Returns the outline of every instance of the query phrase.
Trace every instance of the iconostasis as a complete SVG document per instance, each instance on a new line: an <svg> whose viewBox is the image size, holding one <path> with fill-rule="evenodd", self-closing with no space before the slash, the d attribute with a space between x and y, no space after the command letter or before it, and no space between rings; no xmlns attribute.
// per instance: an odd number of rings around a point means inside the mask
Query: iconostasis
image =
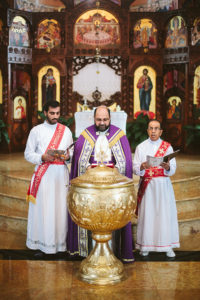
<svg viewBox="0 0 200 300"><path fill-rule="evenodd" d="M11 148L19 144L24 148L27 134L32 127L42 121L37 112L42 110L44 103L49 100L58 100L61 105L61 112L64 117L73 116L76 111L84 109L84 103L88 104L89 110L100 104L106 104L114 110L121 109L127 112L129 121L136 120L141 113L146 114L151 118L156 118L165 123L166 131L177 132L169 135L175 137L171 140L177 148L182 145L183 137L182 126L186 123L200 122L200 60L199 56L200 36L200 10L183 8L180 14L180 3L176 0L136 0L132 2L123 0L96 1L92 0L47 0L14 0L14 7L4 12L4 16L0 21L0 40L2 53L7 53L7 59L1 60L0 75L0 103L3 116L11 126L9 130L15 133Z"/></svg>

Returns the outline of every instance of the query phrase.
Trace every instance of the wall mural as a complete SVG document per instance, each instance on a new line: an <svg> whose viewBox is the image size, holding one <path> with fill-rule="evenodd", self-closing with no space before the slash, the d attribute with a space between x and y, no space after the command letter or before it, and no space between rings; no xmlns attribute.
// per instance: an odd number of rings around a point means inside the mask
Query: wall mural
<svg viewBox="0 0 200 300"><path fill-rule="evenodd" d="M134 74L134 118L138 118L136 117L141 113L148 114L150 118L155 118L155 114L156 92L156 73L153 68L152 68L148 66L139 66L141 67L137 68Z"/></svg>
<svg viewBox="0 0 200 300"><path fill-rule="evenodd" d="M194 118L200 120L200 66L198 66L195 71L194 82L193 87L194 85L194 91L193 89L194 95L193 101L194 111L193 109Z"/></svg>
<svg viewBox="0 0 200 300"><path fill-rule="evenodd" d="M199 46L200 44L200 18L196 18L198 19L195 19L191 33L191 42L193 46L195 45Z"/></svg>
<svg viewBox="0 0 200 300"><path fill-rule="evenodd" d="M13 91L17 90L22 89L29 94L30 92L31 82L30 75L28 73L21 70L18 70L16 69L12 71L12 87Z"/></svg>
<svg viewBox="0 0 200 300"><path fill-rule="evenodd" d="M91 10L87 12L80 16L76 22L74 32L74 41L75 47L80 48L91 48L102 47L106 48L111 47L119 47L120 42L120 38L119 25L118 20L111 14L104 10L94 9L96 10Z"/></svg>
<svg viewBox="0 0 200 300"><path fill-rule="evenodd" d="M85 0L74 0L74 5L77 5L81 3L87 1ZM115 3L119 5L121 5L121 0L110 0L110 1Z"/></svg>
<svg viewBox="0 0 200 300"><path fill-rule="evenodd" d="M185 88L185 76L183 72L176 70L178 69L174 69L169 71L164 75L163 82L163 90L164 94L169 90L173 88L177 88L184 92Z"/></svg>
<svg viewBox="0 0 200 300"><path fill-rule="evenodd" d="M42 49L49 48L53 48L60 47L61 41L61 31L60 26L56 20L50 19L46 19L40 23L38 27L37 38L37 48Z"/></svg>
<svg viewBox="0 0 200 300"><path fill-rule="evenodd" d="M48 65L44 67L39 70L38 75L38 110L40 110L41 111L43 106L46 101L51 100L56 100L60 102L60 74L58 70L53 66Z"/></svg>
<svg viewBox="0 0 200 300"><path fill-rule="evenodd" d="M46 102L54 100L56 97L56 80L54 76L53 70L52 68L48 68L46 73L45 74L42 78L42 104L46 103Z"/></svg>
<svg viewBox="0 0 200 300"><path fill-rule="evenodd" d="M174 48L183 47L187 46L187 31L185 22L183 18L179 16L175 16L177 17L172 18L170 22L169 23L167 30L167 34L165 43L165 47L168 48Z"/></svg>
<svg viewBox="0 0 200 300"><path fill-rule="evenodd" d="M66 8L65 7L65 6L61 0L21 0L14 0L14 5L15 9L32 12L45 12L60 11Z"/></svg>
<svg viewBox="0 0 200 300"><path fill-rule="evenodd" d="M167 102L168 107L167 108L167 119L177 120L181 120L181 113L182 103L180 97L174 96L172 97L170 97Z"/></svg>
<svg viewBox="0 0 200 300"><path fill-rule="evenodd" d="M15 96L14 103L14 119L16 119L21 120L26 119L26 102L25 98L21 96L17 96L16 98Z"/></svg>
<svg viewBox="0 0 200 300"><path fill-rule="evenodd" d="M153 12L157 11L157 12L173 10L178 9L178 0L135 0L130 6L130 11L135 11L139 12L146 11L153 11Z"/></svg>
<svg viewBox="0 0 200 300"><path fill-rule="evenodd" d="M134 40L133 44L134 48L138 48L142 47L146 48L156 48L157 46L157 30L154 23L149 19L142 19L138 21L137 22L134 28Z"/></svg>
<svg viewBox="0 0 200 300"><path fill-rule="evenodd" d="M9 46L28 47L30 46L29 35L29 29L25 20L25 19L19 16L15 16L17 17L14 17L12 24L9 30Z"/></svg>

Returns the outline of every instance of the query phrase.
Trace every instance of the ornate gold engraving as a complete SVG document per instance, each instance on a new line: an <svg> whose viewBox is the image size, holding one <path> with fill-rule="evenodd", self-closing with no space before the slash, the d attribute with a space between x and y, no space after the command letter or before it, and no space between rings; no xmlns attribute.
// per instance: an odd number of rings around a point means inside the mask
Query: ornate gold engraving
<svg viewBox="0 0 200 300"><path fill-rule="evenodd" d="M82 261L78 276L80 279L89 283L102 285L114 283L121 281L124 277L124 271L123 264L113 255L112 251L108 245L108 241L112 238L112 230L116 230L126 225L131 220L134 215L134 210L136 205L135 198L136 200L134 185L132 180L120 174L116 168L109 168L104 165L100 165L95 168L87 170L85 174L72 180L68 195L68 208L73 221L81 227L92 231L92 236L96 243L94 248L86 259Z"/></svg>

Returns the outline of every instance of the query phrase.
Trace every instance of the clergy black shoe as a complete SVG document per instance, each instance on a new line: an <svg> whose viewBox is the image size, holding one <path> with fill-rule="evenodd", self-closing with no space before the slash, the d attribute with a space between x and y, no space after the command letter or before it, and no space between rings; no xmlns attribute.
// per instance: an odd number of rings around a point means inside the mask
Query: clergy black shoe
<svg viewBox="0 0 200 300"><path fill-rule="evenodd" d="M46 254L41 251L37 251L33 256L34 256L34 259L44 259L45 255Z"/></svg>

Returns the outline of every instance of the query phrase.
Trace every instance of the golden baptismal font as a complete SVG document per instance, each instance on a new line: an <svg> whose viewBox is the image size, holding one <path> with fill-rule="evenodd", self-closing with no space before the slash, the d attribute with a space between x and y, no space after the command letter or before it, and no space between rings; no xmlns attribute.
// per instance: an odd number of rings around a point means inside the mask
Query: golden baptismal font
<svg viewBox="0 0 200 300"><path fill-rule="evenodd" d="M135 198L136 200L133 180L130 179L120 174L116 168L110 168L103 164L101 164L96 167L87 170L85 174L72 180L68 195L68 208L72 219L78 226L92 231L92 237L96 242L95 246L87 258L82 261L81 264L78 275L79 279L87 282L93 284L103 285L116 283L124 279L124 268L122 262L117 259L114 255L107 242L112 238L112 231L122 228L131 220L134 214L134 210L136 205Z"/></svg>

